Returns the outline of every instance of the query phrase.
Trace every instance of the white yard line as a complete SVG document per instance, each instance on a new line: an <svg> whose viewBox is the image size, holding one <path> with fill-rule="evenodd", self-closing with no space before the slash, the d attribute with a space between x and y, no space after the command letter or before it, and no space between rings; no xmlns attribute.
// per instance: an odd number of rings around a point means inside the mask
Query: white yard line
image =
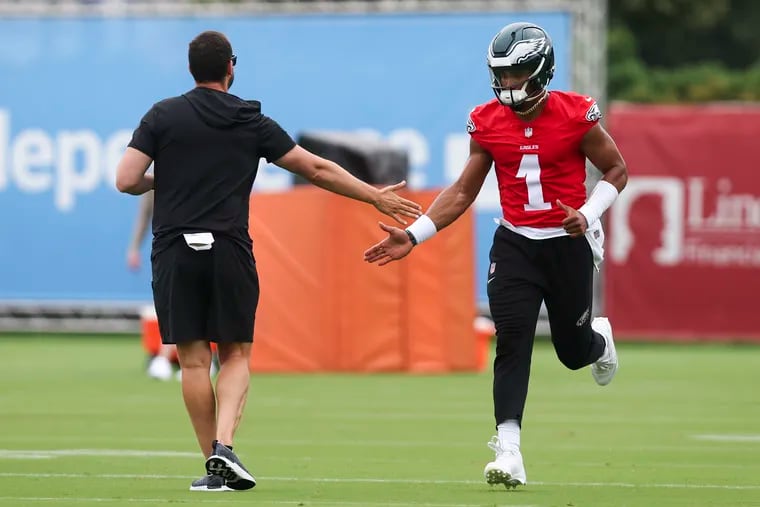
<svg viewBox="0 0 760 507"><path fill-rule="evenodd" d="M409 507L482 507L482 503L477 504L427 503L369 502L365 501L357 502L343 501L297 500L287 501L267 500L266 505L292 505L301 506L305 505L356 506ZM148 503L167 504L167 498L128 498L120 497L116 498L104 497L22 497L2 496L0 501L51 502L59 503L64 502L79 503L106 503L113 502ZM202 496L213 496L214 499L202 499L196 498L183 500L175 498L170 499L172 504L181 504L188 503L192 504L207 503L217 504L222 500L217 498L217 494L211 493ZM234 492L229 492L233 494L224 494L223 504L252 504L252 499L234 499ZM537 505L517 505L509 504L509 507L540 507Z"/></svg>
<svg viewBox="0 0 760 507"><path fill-rule="evenodd" d="M65 457L79 456L88 457L162 458L180 458L200 460L201 456L199 452L167 451L154 451L130 449L64 449L42 450L22 450L0 449L0 460L44 460ZM661 462L651 461L646 463L636 463L637 468L655 469L662 468L683 468L688 469L713 468L715 464L704 462L697 463L691 462ZM302 456L297 457L287 456L267 456L265 461L274 462L284 461L291 462L344 462L353 459L348 457L324 456ZM607 462L544 461L533 460L534 465L594 468L602 468L610 466ZM424 463L430 461L423 458L385 458L379 457L367 461L373 463L404 463L417 462ZM743 464L722 464L721 468L728 468L745 469L749 465ZM627 466L624 462L619 466Z"/></svg>
<svg viewBox="0 0 760 507"><path fill-rule="evenodd" d="M700 434L696 435L691 435L691 438L702 441L723 442L750 443L760 443L760 435L756 434L747 434L743 435L737 434Z"/></svg>
<svg viewBox="0 0 760 507"><path fill-rule="evenodd" d="M760 484L731 485L717 484L682 483L639 483L617 482L554 482L532 481L528 484L553 487L588 487L592 488L609 487L633 489L637 488L658 489L708 489L731 490L760 490ZM289 482L337 483L395 484L427 484L431 485L440 484L486 484L481 480L411 479L368 478L320 478L275 476L265 477L258 476L258 481ZM173 475L136 474L94 474L60 473L28 473L0 472L0 478L65 478L88 479L144 479L167 480L193 479L197 476Z"/></svg>
<svg viewBox="0 0 760 507"><path fill-rule="evenodd" d="M488 406L482 406L483 412L478 413L478 408L462 410L449 407L441 410L407 411L398 411L378 409L361 411L354 410L344 411L336 408L325 412L310 414L311 419L317 421L402 421L446 421L469 422L480 424L490 424L491 420L488 417ZM557 417L547 412L532 414L534 419L541 419L541 425L561 426L571 424L611 424L629 426L672 424L681 425L684 419L684 415L644 415L634 418L621 415L577 415L567 414ZM700 417L700 422L721 425L729 423L746 423L746 418L725 416ZM33 412L17 410L7 412L8 415L36 416L42 418L73 415L69 412L62 411L50 412ZM77 412L77 415L86 418L103 416L106 412L89 412Z"/></svg>
<svg viewBox="0 0 760 507"><path fill-rule="evenodd" d="M335 440L318 440L290 439L282 440L271 439L267 440L248 440L245 446L250 448L263 447L384 447L409 448L422 448L429 447L440 448L442 444L440 440L432 441L419 440L415 441L381 440L355 440L351 439ZM659 445L641 445L633 443L631 444L615 444L614 448L618 450L667 451L706 451L715 450L716 446L708 445L681 445L677 444ZM47 439L35 437L15 439L1 436L0 443L17 442L59 442L63 440L70 442L92 442L94 438L86 437L66 438L56 437ZM123 442L138 443L177 443L188 444L189 439L125 437L119 440ZM445 446L451 448L468 448L481 447L488 452L485 445L488 438L476 441L466 442L446 442ZM752 435L738 436L715 437L714 441L729 441L760 442L760 438ZM591 444L569 443L556 444L555 449L565 450L586 449L590 448ZM707 435L700 439L695 435L692 440L709 441L711 436ZM115 442L115 438L104 438L99 441ZM757 452L757 448L744 448L748 451ZM48 452L45 450L31 450L28 452ZM738 446L731 450L743 450ZM0 449L0 451L17 451L6 449ZM743 437L749 440L738 440ZM133 451L137 452L152 452L150 451ZM193 453L184 452L188 455Z"/></svg>
<svg viewBox="0 0 760 507"><path fill-rule="evenodd" d="M351 447L440 448L441 441L409 440L359 440L345 439L339 440L269 439L267 440L248 440L246 446L251 448L292 447ZM181 444L177 447L184 447L190 441L186 438L166 437L149 437L141 436L116 438L91 436L85 437L71 435L31 436L23 436L1 435L0 445L6 445L10 443L39 442L56 443L88 443L99 442L114 443L149 444ZM675 444L661 445L615 444L615 450L647 451L706 452L721 450L723 448L708 444L712 442L727 442L760 443L760 435L754 434L697 434L687 437L693 441L703 442L703 445L683 445ZM33 459L32 454L38 454L37 458L46 458L63 454L69 450L33 450L19 451L11 449L0 449L0 459L18 457L19 452L29 454L29 459ZM135 456L160 457L197 457L199 453L176 451L152 451L130 450ZM480 446L484 449L487 438L481 441L461 442L446 442L446 448L475 448ZM554 447L559 450L587 449L590 445L574 443L561 443ZM758 452L756 447L736 447L731 450L739 451ZM96 449L92 452L109 452L109 450ZM119 449L113 449L113 453L124 452ZM113 456L127 456L127 454L113 454ZM90 452L86 450L72 450Z"/></svg>
<svg viewBox="0 0 760 507"><path fill-rule="evenodd" d="M65 456L84 456L95 457L99 456L112 457L126 457L149 458L164 457L199 458L200 454L196 452L170 451L134 450L126 449L64 449L42 450L24 450L0 449L0 459L47 459Z"/></svg>

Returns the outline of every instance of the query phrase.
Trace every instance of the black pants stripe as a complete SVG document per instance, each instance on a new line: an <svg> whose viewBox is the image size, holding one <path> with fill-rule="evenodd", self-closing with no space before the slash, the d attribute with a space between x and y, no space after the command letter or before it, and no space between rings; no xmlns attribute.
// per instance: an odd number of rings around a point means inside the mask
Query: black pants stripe
<svg viewBox="0 0 760 507"><path fill-rule="evenodd" d="M552 342L558 357L565 366L574 370L589 365L598 359L604 351L604 338L590 328L592 315L593 261L591 250L585 238L572 238L566 236L541 240L533 240L498 226L490 254L491 267L488 277L488 292L490 311L496 327L497 342L493 384L494 414L497 425L509 419L522 420L527 396L533 345L538 317L542 301L546 304L550 325Z"/></svg>

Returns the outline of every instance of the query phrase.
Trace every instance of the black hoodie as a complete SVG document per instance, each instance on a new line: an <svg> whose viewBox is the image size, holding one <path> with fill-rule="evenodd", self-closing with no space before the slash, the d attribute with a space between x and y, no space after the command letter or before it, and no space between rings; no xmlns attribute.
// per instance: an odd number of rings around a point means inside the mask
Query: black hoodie
<svg viewBox="0 0 760 507"><path fill-rule="evenodd" d="M271 162L280 158L295 146L295 142L275 121L261 114L261 104L257 101L245 101L229 93L198 87L182 95L158 102L148 111L135 131L129 146L143 152L154 160L155 198L153 221L153 253L163 249L184 232L212 232L218 238L230 238L250 251L251 241L248 232L249 197L261 157Z"/></svg>
<svg viewBox="0 0 760 507"><path fill-rule="evenodd" d="M257 101L245 101L233 95L206 88L196 88L182 95L191 105L203 122L212 127L222 129L230 128L253 121L261 112L261 104Z"/></svg>

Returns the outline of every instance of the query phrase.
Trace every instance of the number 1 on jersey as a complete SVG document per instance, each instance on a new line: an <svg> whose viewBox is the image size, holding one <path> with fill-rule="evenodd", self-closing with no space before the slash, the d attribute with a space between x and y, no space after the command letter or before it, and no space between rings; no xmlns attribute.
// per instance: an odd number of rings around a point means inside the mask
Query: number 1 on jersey
<svg viewBox="0 0 760 507"><path fill-rule="evenodd" d="M535 211L551 209L551 204L544 201L543 193L540 178L541 169L539 163L537 154L525 154L522 158L516 176L519 178L525 178L528 192L528 203L524 205L524 211Z"/></svg>

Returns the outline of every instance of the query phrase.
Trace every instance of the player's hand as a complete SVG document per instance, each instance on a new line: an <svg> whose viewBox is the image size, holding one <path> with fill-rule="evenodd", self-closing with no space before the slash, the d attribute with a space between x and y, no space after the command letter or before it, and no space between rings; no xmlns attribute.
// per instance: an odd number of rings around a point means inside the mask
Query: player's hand
<svg viewBox="0 0 760 507"><path fill-rule="evenodd" d="M584 235L588 227L587 221L584 215L577 210L564 204L557 198L556 204L567 214L567 217L563 220L562 225L565 231L572 237L578 237Z"/></svg>
<svg viewBox="0 0 760 507"><path fill-rule="evenodd" d="M408 217L416 219L421 215L421 206L414 202L398 196L395 191L406 186L406 181L402 181L393 185L387 186L379 190L379 197L374 204L379 211L391 217L399 223L406 225L407 221L402 218L402 216Z"/></svg>
<svg viewBox="0 0 760 507"><path fill-rule="evenodd" d="M379 222L379 225L382 230L388 233L388 237L370 248L364 252L364 260L370 263L378 262L379 267L396 260L403 258L411 252L413 245L407 233L402 229Z"/></svg>
<svg viewBox="0 0 760 507"><path fill-rule="evenodd" d="M138 250L130 249L127 253L127 265L130 270L134 271L138 271L141 266L141 262L140 253Z"/></svg>

